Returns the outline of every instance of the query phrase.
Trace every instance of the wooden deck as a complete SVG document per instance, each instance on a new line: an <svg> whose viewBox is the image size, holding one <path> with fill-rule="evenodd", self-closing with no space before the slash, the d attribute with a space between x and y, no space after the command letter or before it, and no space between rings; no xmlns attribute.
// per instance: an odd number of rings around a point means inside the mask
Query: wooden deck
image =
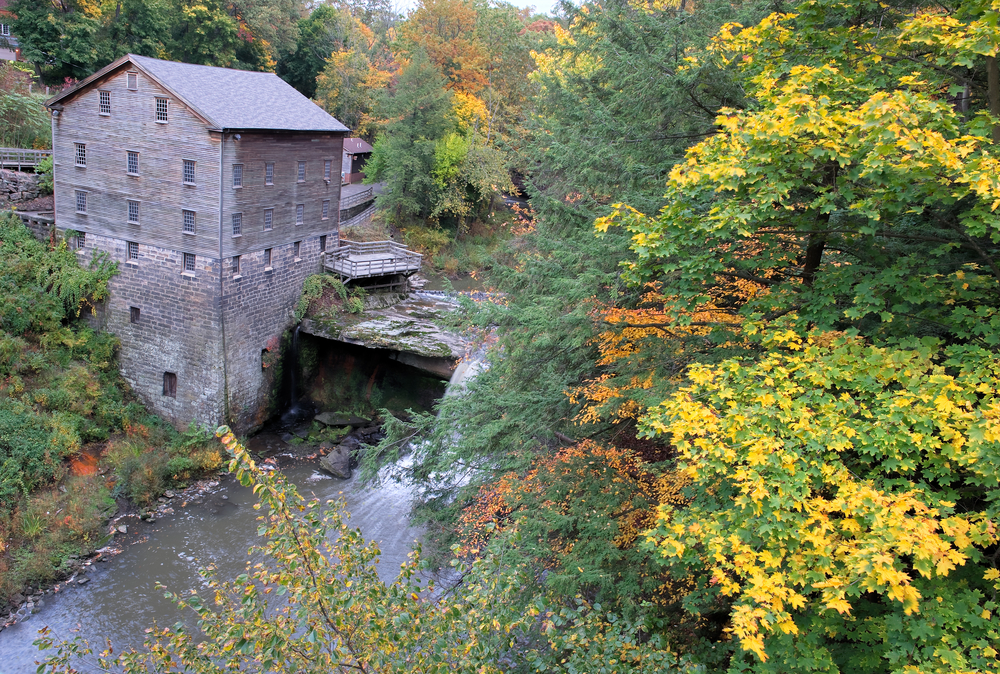
<svg viewBox="0 0 1000 674"><path fill-rule="evenodd" d="M422 255L415 253L392 241L356 242L341 240L341 245L337 250L326 253L323 267L328 271L336 274L344 281L398 275L409 276L421 269Z"/></svg>
<svg viewBox="0 0 1000 674"><path fill-rule="evenodd" d="M51 150L37 150L14 148L0 148L0 167L5 168L15 168L19 171L26 167L34 168L43 159L51 155Z"/></svg>

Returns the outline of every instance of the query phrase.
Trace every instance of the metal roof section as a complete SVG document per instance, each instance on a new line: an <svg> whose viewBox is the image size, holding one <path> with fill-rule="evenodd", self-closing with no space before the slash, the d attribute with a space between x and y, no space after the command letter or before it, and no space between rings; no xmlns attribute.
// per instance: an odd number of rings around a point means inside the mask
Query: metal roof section
<svg viewBox="0 0 1000 674"><path fill-rule="evenodd" d="M345 138L343 148L345 153L352 154L356 154L373 153L373 147L365 141L359 138Z"/></svg>

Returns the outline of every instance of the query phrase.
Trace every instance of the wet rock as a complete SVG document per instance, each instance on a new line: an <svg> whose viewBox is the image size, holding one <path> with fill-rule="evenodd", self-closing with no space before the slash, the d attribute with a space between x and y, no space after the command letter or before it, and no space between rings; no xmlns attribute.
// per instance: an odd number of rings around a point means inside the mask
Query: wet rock
<svg viewBox="0 0 1000 674"><path fill-rule="evenodd" d="M340 414L333 412L323 412L315 417L315 420L327 426L348 426L359 427L370 423L370 420L353 415L345 414Z"/></svg>
<svg viewBox="0 0 1000 674"><path fill-rule="evenodd" d="M125 534L129 531L126 525L120 525L116 528L119 533Z"/></svg>
<svg viewBox="0 0 1000 674"><path fill-rule="evenodd" d="M11 596L10 600L14 605L19 605L25 601L25 597L19 593L15 593L15 594Z"/></svg>
<svg viewBox="0 0 1000 674"><path fill-rule="evenodd" d="M84 585L91 581L90 580L90 579L86 577L82 577L84 578L80 578L75 582L79 585Z"/></svg>
<svg viewBox="0 0 1000 674"><path fill-rule="evenodd" d="M300 438L304 439L308 437L310 433L311 428L311 424L307 423L303 423L295 427L292 431L293 435Z"/></svg>
<svg viewBox="0 0 1000 674"><path fill-rule="evenodd" d="M342 443L321 459L319 463L320 467L335 477L345 479L349 479L351 475L350 460L351 462L351 451Z"/></svg>
<svg viewBox="0 0 1000 674"><path fill-rule="evenodd" d="M171 499L175 497L175 492L171 490L167 490L166 492L165 490L164 496L169 499Z"/></svg>

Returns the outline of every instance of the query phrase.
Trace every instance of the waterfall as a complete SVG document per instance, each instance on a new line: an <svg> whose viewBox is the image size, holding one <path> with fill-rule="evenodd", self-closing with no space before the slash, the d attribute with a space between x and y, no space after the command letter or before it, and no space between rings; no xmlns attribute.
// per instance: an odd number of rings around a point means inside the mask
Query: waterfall
<svg viewBox="0 0 1000 674"><path fill-rule="evenodd" d="M290 348L285 354L284 363L288 386L288 395L286 409L281 416L282 425L286 427L294 425L306 420L316 411L310 402L300 403L298 387L299 349L299 338L300 328L297 324L292 333Z"/></svg>

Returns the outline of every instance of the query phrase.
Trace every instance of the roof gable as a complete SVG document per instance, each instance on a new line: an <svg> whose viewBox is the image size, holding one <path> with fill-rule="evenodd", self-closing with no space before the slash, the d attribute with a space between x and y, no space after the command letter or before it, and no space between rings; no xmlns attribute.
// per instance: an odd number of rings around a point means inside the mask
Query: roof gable
<svg viewBox="0 0 1000 674"><path fill-rule="evenodd" d="M373 147L361 138L345 138L343 147L345 152L349 154L361 154L373 152Z"/></svg>
<svg viewBox="0 0 1000 674"><path fill-rule="evenodd" d="M130 62L138 69L158 83L209 124L218 129L348 132L345 126L273 73L262 73L174 62L129 54L87 78L75 87L49 100L45 105L52 107L98 79Z"/></svg>

